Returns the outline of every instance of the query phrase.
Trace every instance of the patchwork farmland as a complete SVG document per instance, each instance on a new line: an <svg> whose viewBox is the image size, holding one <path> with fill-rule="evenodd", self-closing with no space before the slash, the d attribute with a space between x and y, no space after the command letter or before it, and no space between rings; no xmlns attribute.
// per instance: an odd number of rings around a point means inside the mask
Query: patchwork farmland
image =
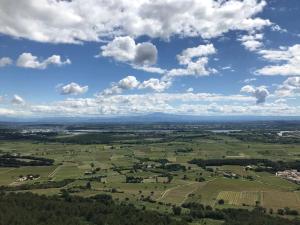
<svg viewBox="0 0 300 225"><path fill-rule="evenodd" d="M289 216L298 217L297 213L300 208L300 191L299 184L275 175L278 168L296 169L300 158L300 145L296 143L270 143L258 141L243 141L240 136L244 132L234 133L216 133L197 128L193 128L177 125L179 127L167 133L159 129L152 132L139 131L125 132L116 131L103 135L99 133L70 134L58 133L41 141L31 140L0 140L0 146L2 165L0 169L0 187L2 191L9 193L13 192L20 193L32 192L39 195L54 196L62 196L67 195L88 198L99 195L110 195L115 202L132 204L140 209L147 209L173 216L178 207L185 216L194 211L191 207L199 207L204 210L210 210L207 215L215 215L215 218L203 218L202 214L193 215L194 219L190 224L223 224L215 213L228 209L238 209L255 210L263 208L267 215ZM34 177L34 179L22 179L26 177ZM30 165L44 163L46 165Z"/></svg>

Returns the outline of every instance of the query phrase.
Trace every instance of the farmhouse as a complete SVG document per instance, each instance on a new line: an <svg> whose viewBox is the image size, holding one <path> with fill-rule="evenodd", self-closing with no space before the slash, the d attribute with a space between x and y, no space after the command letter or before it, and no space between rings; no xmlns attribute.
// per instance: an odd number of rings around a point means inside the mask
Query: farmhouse
<svg viewBox="0 0 300 225"><path fill-rule="evenodd" d="M168 183L168 177L162 176L152 176L150 177L144 178L142 182L145 183Z"/></svg>
<svg viewBox="0 0 300 225"><path fill-rule="evenodd" d="M223 172L223 176L227 178L238 178L238 175L234 173L230 172Z"/></svg>
<svg viewBox="0 0 300 225"><path fill-rule="evenodd" d="M278 171L276 174L276 176L278 176L293 182L300 184L300 172L299 172L296 170L287 170L283 171Z"/></svg>
<svg viewBox="0 0 300 225"><path fill-rule="evenodd" d="M29 180L34 180L39 178L41 176L39 175L34 175L30 174L25 176L20 175L18 179L16 180L19 182L23 182Z"/></svg>
<svg viewBox="0 0 300 225"><path fill-rule="evenodd" d="M23 176L25 177L21 177L16 180L19 182L23 182L27 180L27 177Z"/></svg>
<svg viewBox="0 0 300 225"><path fill-rule="evenodd" d="M245 168L246 172L248 170L253 170L254 168L255 167L251 165L247 165Z"/></svg>

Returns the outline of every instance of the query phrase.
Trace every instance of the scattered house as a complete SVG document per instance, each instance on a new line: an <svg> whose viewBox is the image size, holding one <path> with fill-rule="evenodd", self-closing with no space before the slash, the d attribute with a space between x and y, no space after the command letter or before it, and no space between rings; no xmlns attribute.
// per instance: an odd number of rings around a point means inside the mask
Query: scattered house
<svg viewBox="0 0 300 225"><path fill-rule="evenodd" d="M227 178L238 178L238 175L234 173L230 172L223 172L223 176Z"/></svg>
<svg viewBox="0 0 300 225"><path fill-rule="evenodd" d="M30 175L23 176L21 175L17 180L18 182L22 182L30 180L35 180L41 177L39 176L41 175L36 175L28 174Z"/></svg>
<svg viewBox="0 0 300 225"><path fill-rule="evenodd" d="M169 182L169 178L165 176L160 176L162 177L157 177L157 182L160 183L168 183Z"/></svg>
<svg viewBox="0 0 300 225"><path fill-rule="evenodd" d="M157 168L161 166L161 163L153 162L149 161L147 162L143 162L141 167L145 169L150 169Z"/></svg>
<svg viewBox="0 0 300 225"><path fill-rule="evenodd" d="M27 177L25 176L23 177L21 177L16 180L19 182L23 182L27 180Z"/></svg>
<svg viewBox="0 0 300 225"><path fill-rule="evenodd" d="M276 176L278 176L290 181L291 181L295 183L300 184L300 172L299 172L296 170L287 170L283 171L280 171L276 172Z"/></svg>
<svg viewBox="0 0 300 225"><path fill-rule="evenodd" d="M103 183L107 183L107 177L101 177L101 178L100 182Z"/></svg>
<svg viewBox="0 0 300 225"><path fill-rule="evenodd" d="M144 178L142 182L145 183L156 183L156 179L152 177L148 177L150 178Z"/></svg>
<svg viewBox="0 0 300 225"><path fill-rule="evenodd" d="M85 171L84 175L91 175L94 174L90 171Z"/></svg>
<svg viewBox="0 0 300 225"><path fill-rule="evenodd" d="M245 167L246 172L248 170L253 170L255 168L251 165L249 165Z"/></svg>
<svg viewBox="0 0 300 225"><path fill-rule="evenodd" d="M162 176L153 176L145 178L144 178L142 182L143 183L167 183L168 181L168 177Z"/></svg>

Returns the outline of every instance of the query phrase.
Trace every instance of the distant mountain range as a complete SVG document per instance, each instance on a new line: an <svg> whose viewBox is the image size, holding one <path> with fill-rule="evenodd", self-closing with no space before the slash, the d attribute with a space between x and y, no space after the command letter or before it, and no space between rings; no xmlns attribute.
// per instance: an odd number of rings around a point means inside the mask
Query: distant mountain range
<svg viewBox="0 0 300 225"><path fill-rule="evenodd" d="M9 123L13 123L17 122L22 123L146 123L181 122L226 122L259 121L287 121L300 120L300 116L203 116L185 115L181 115L161 113L150 113L152 114L129 116L103 117L55 117L33 118L24 118L2 117L0 118L0 122Z"/></svg>

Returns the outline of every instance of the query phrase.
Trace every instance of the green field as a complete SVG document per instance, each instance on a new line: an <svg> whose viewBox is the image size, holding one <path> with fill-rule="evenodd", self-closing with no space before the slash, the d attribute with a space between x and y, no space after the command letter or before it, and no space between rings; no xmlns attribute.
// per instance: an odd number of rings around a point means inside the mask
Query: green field
<svg viewBox="0 0 300 225"><path fill-rule="evenodd" d="M263 159L288 161L293 160L300 160L300 145L296 143L292 144L252 142L246 142L232 136L221 134L205 134L197 135L196 131L177 131L159 136L155 134L144 134L141 139L141 134L111 134L117 136L109 143L92 143L86 144L72 143L77 136L61 135L57 141L13 140L0 140L0 152L7 154L16 154L24 156L42 157L55 160L53 166L0 167L0 185L7 187L19 187L18 192L28 191L39 194L46 195L60 194L63 188L67 190L72 194L86 197L101 194L111 194L116 201L128 201L138 206L162 212L171 212L171 205L180 206L184 203L195 202L211 206L215 208L244 208L251 209L257 206L275 210L286 207L293 209L300 210L300 198L299 185L278 177L274 173L266 172L257 172L253 170L246 170L245 166L235 165L229 165L213 166L205 169L188 162L193 159ZM73 180L65 186L44 188L34 185L55 182L60 182L69 179ZM25 181L18 181L20 175L39 174L39 179ZM236 174L238 178L231 178L225 177L225 173ZM220 224L219 222L207 220L205 224ZM23 185L33 185L27 190L21 190ZM68 142L60 142L66 138L73 138ZM224 200L224 204L220 205L219 200ZM204 224L202 220L194 224ZM131 184L130 178L134 180ZM87 189L87 182L90 185Z"/></svg>

